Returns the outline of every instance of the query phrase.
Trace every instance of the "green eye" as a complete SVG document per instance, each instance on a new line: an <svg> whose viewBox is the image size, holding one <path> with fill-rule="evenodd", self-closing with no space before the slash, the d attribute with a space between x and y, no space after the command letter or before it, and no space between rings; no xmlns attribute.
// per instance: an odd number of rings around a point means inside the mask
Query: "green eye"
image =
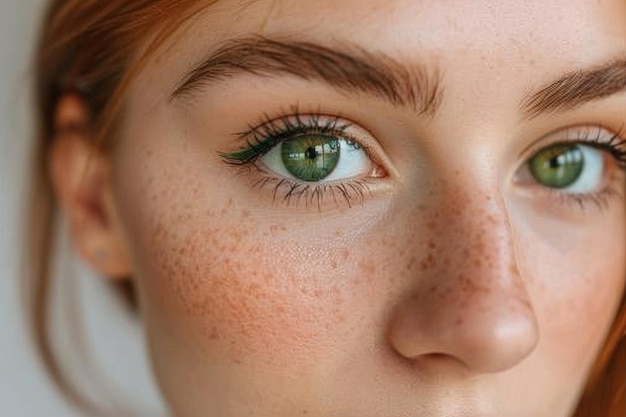
<svg viewBox="0 0 626 417"><path fill-rule="evenodd" d="M340 156L340 146L339 139L333 136L317 134L306 134L286 141L282 143L281 152L282 161L287 171L297 179L308 182L316 182L322 180L332 173L338 163Z"/></svg>
<svg viewBox="0 0 626 417"><path fill-rule="evenodd" d="M528 163L530 171L535 180L546 187L560 189L569 187L575 183L580 177L585 167L585 160L583 151L579 145L555 145L541 151L531 158Z"/></svg>

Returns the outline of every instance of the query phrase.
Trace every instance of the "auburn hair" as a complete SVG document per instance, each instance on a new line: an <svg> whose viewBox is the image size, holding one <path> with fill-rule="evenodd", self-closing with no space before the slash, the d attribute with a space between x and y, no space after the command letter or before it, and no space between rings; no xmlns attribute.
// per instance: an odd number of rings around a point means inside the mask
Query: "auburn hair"
<svg viewBox="0 0 626 417"><path fill-rule="evenodd" d="M87 103L94 140L107 141L129 85L155 51L187 21L200 11L219 0L52 0L45 15L34 59L34 102L38 128L36 136L29 204L27 247L25 261L27 278L25 282L29 320L35 345L49 375L55 384L72 403L84 411L97 414L98 410L73 386L57 356L51 341L50 316L51 306L50 295L52 284L51 261L55 253L53 245L59 208L55 199L48 171L48 158L55 131L54 120L55 108L60 98L69 93L79 94ZM574 417L624 417L626 412L626 297L624 297L609 335L592 371ZM133 302L132 284L110 284L119 286L120 292Z"/></svg>

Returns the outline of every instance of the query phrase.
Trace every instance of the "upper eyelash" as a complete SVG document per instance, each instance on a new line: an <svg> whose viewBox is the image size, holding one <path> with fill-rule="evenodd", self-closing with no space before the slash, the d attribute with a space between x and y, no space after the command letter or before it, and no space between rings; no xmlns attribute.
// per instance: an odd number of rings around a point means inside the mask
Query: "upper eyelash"
<svg viewBox="0 0 626 417"><path fill-rule="evenodd" d="M295 198L295 205L304 200L306 208L315 205L320 212L326 196L329 193L336 206L340 205L339 200L346 204L349 208L353 206L353 199L360 203L364 201L366 194L371 194L370 183L367 179L363 179L353 180L342 183L332 183L310 184L293 181L286 178L264 177L254 182L253 186L261 188L268 187L272 188L272 197L273 201L277 200L282 189L282 201L290 205Z"/></svg>
<svg viewBox="0 0 626 417"><path fill-rule="evenodd" d="M229 163L237 165L244 165L254 162L278 144L299 134L312 133L318 133L332 135L339 135L344 139L361 146L363 146L344 132L354 124L336 116L328 116L320 113L302 114L295 108L290 115L273 118L265 114L261 122L245 131L234 135L247 142L247 148L239 151L231 152L220 152L220 156Z"/></svg>
<svg viewBox="0 0 626 417"><path fill-rule="evenodd" d="M608 139L602 139L601 133L604 128L599 124L593 127L597 132L594 138L591 131L591 127L583 131L579 131L579 134L574 139L568 139L563 143L577 143L581 145L593 146L598 149L607 151L615 158L619 166L624 170L626 170L626 139L621 137L624 132L624 125L614 134ZM560 144L559 142L549 145L552 146Z"/></svg>

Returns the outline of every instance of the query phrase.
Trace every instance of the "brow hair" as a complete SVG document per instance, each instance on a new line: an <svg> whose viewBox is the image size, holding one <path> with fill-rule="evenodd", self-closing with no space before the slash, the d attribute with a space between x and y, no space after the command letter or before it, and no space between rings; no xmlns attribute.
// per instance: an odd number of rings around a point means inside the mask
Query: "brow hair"
<svg viewBox="0 0 626 417"><path fill-rule="evenodd" d="M610 96L622 92L626 92L626 58L622 58L589 70L580 70L572 72L550 83L522 101L522 108L527 118L534 118L541 114L572 109L583 104Z"/></svg>
<svg viewBox="0 0 626 417"><path fill-rule="evenodd" d="M288 75L307 80L321 81L348 94L363 93L381 98L396 106L407 106L422 115L433 116L441 105L442 93L437 72L427 71L426 67L418 64L408 67L381 53L373 53L353 45L343 45L339 48L333 48L309 42L287 41L274 40L259 36L232 40L221 45L188 74L171 95L172 100L191 93L203 85L213 83L243 73L264 76Z"/></svg>

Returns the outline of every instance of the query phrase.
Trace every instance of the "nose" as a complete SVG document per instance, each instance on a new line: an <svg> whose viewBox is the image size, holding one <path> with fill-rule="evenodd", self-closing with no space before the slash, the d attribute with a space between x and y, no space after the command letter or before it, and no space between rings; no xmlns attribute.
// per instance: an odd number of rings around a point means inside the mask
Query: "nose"
<svg viewBox="0 0 626 417"><path fill-rule="evenodd" d="M462 364L473 373L493 373L507 370L519 363L532 352L538 341L537 321L524 279L520 274L514 246L514 236L504 203L494 192L486 192L479 198L461 193L447 193L431 211L428 230L421 226L416 226L427 240L413 251L419 261L409 267L412 287L398 303L391 320L389 338L391 344L398 354L413 361L440 363L442 356ZM425 223L422 216L414 225Z"/></svg>

